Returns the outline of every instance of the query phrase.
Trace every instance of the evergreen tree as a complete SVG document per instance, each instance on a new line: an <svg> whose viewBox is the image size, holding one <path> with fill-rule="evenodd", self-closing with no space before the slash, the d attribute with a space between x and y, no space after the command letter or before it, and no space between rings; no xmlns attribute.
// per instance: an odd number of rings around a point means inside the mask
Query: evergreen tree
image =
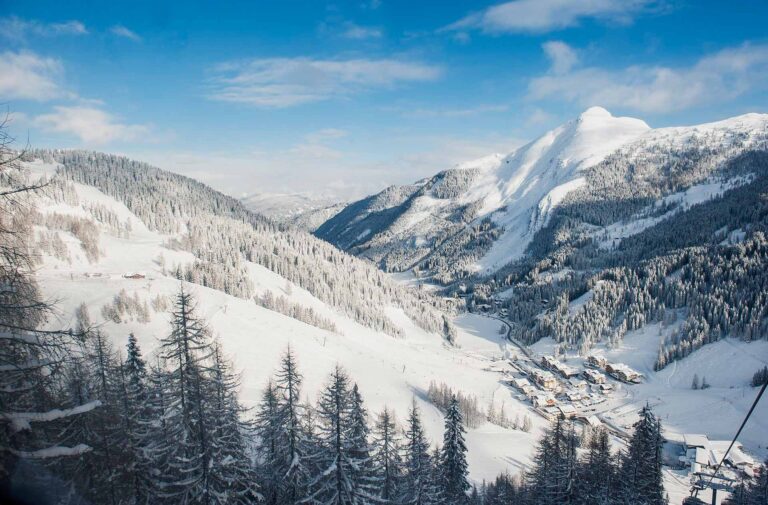
<svg viewBox="0 0 768 505"><path fill-rule="evenodd" d="M89 376L91 394L101 402L102 406L98 411L89 416L89 420L92 424L92 430L96 437L93 442L93 450L86 458L97 460L93 463L98 472L90 475L89 493L95 500L116 505L122 496L126 494L125 485L131 480L126 472L133 466L131 455L123 453L129 444L123 418L122 403L119 399L121 391L119 380L120 376L120 366L116 355L102 332L96 331L88 335L86 365Z"/></svg>
<svg viewBox="0 0 768 505"><path fill-rule="evenodd" d="M405 434L405 470L402 502L409 505L430 505L435 502L433 498L436 490L432 488L432 465L429 453L429 445L421 421L420 413L415 399L413 399L407 422L407 428Z"/></svg>
<svg viewBox="0 0 768 505"><path fill-rule="evenodd" d="M508 473L503 473L498 475L494 482L486 486L483 493L483 505L507 505L519 503L520 494L514 481Z"/></svg>
<svg viewBox="0 0 768 505"><path fill-rule="evenodd" d="M239 380L231 370L231 365L223 356L220 344L217 340L213 345L210 381L206 383L207 408L211 418L210 437L211 456L210 485L211 502L222 505L235 504L247 505L254 502L260 497L256 483L257 479L252 463L247 455L246 436L252 433L252 427L240 420L245 411L238 399Z"/></svg>
<svg viewBox="0 0 768 505"><path fill-rule="evenodd" d="M308 457L309 451L309 436L303 428L301 420L305 409L300 400L302 377L298 370L296 360L292 349L288 347L281 360L281 364L277 374L275 383L278 394L278 417L279 445L278 466L275 470L281 479L280 496L281 503L292 505L302 501L306 495L307 487L311 474Z"/></svg>
<svg viewBox="0 0 768 505"><path fill-rule="evenodd" d="M351 407L349 378L344 370L337 365L330 377L329 381L319 398L317 411L319 448L315 456L317 462L318 472L310 487L310 493L306 501L324 505L357 505L356 494L355 472L349 452L350 422Z"/></svg>
<svg viewBox="0 0 768 505"><path fill-rule="evenodd" d="M545 432L538 445L534 459L534 466L528 477L531 497L535 505L553 505L568 504L572 503L575 492L576 466L576 451L577 439L572 422L567 422L561 418L557 418Z"/></svg>
<svg viewBox="0 0 768 505"><path fill-rule="evenodd" d="M442 503L446 505L459 505L467 502L467 492L471 488L467 479L468 473L468 467L466 459L467 450L464 438L464 428L458 400L454 396L445 417L445 430L442 449L440 456L441 487Z"/></svg>
<svg viewBox="0 0 768 505"><path fill-rule="evenodd" d="M661 422L653 413L650 406L646 405L640 412L640 419L634 424L634 431L627 451L623 458L619 475L621 490L621 503L636 505L666 505L665 493L663 488L662 459L661 453L663 441L661 433Z"/></svg>
<svg viewBox="0 0 768 505"><path fill-rule="evenodd" d="M379 415L375 427L373 440L374 454L373 458L376 468L381 494L381 498L384 503L398 503L402 495L402 464L400 440L393 414L386 406Z"/></svg>
<svg viewBox="0 0 768 505"><path fill-rule="evenodd" d="M255 432L259 441L259 471L261 478L261 485L265 505L277 505L279 497L279 488L281 484L281 458L279 446L280 442L280 420L278 412L278 394L274 383L270 381L262 393L262 398L256 414Z"/></svg>
<svg viewBox="0 0 768 505"><path fill-rule="evenodd" d="M161 340L162 357L170 368L167 387L168 407L165 417L168 436L166 440L168 457L165 468L161 469L159 477L160 497L183 504L199 503L205 505L211 504L210 471L211 467L210 420L205 414L205 401L204 374L208 371L206 363L212 352L207 330L203 322L195 316L192 296L182 288L177 295L172 314L172 329L168 336Z"/></svg>
<svg viewBox="0 0 768 505"><path fill-rule="evenodd" d="M153 495L151 474L153 469L152 447L149 443L154 422L149 405L149 390L147 364L143 358L135 336L132 332L128 338L126 358L120 368L120 373L123 401L123 411L122 415L126 432L127 449L130 454L131 466L126 470L132 475L132 490L134 501L137 505L149 504Z"/></svg>
<svg viewBox="0 0 768 505"><path fill-rule="evenodd" d="M607 430L598 428L589 439L587 446L588 452L578 465L574 504L583 505L609 505L616 502L616 467L614 458L610 451L610 441Z"/></svg>
<svg viewBox="0 0 768 505"><path fill-rule="evenodd" d="M357 384L354 384L350 393L349 432L347 453L351 469L355 503L360 504L379 502L380 481L376 474L369 441L370 432L367 419L367 413Z"/></svg>

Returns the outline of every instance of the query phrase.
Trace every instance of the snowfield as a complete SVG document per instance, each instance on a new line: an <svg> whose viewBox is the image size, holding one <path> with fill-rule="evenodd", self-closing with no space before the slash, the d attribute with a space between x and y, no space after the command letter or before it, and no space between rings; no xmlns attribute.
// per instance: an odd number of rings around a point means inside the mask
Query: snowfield
<svg viewBox="0 0 768 505"><path fill-rule="evenodd" d="M530 413L525 405L512 397L511 391L500 383L502 368L489 368L490 359L499 359L507 352L495 320L469 314L461 317L456 347L445 346L441 336L427 333L414 325L402 311L393 307L388 310L389 317L406 332L402 339L376 332L342 316L305 290L260 265L249 263L247 269L257 295L268 291L314 310L333 321L339 329L339 334L323 330L219 291L187 283L184 288L194 293L200 314L208 323L210 330L221 339L225 351L242 373L241 393L244 404L253 408L259 401L262 390L278 364L281 355L289 345L295 352L305 378L304 393L313 401L335 364L342 364L359 384L371 413L379 412L385 405L394 409L402 421L414 397L420 405L428 434L435 443L442 439L443 415L427 400L426 393L431 381L444 382L453 388L476 396L483 409L493 400L497 408L503 403L508 417ZM57 320L49 322L52 327L73 326L75 310L82 302L88 306L91 317L110 338L116 348L123 350L129 333L134 333L147 356L169 329L169 313L150 310L150 322L143 323L133 320L118 324L104 319L98 310L122 290L148 303L159 295L172 299L181 284L170 273L171 265L193 261L191 253L169 249L164 246L169 237L151 231L121 203L89 186L75 184L80 201L78 207L54 203L46 198L41 199L39 209L43 214L59 213L82 217L88 217L87 204L101 204L111 209L123 220L131 220L132 231L129 238L113 236L106 227L100 225L99 249L102 255L98 261L89 264L76 237L59 230L72 259L71 264L46 254L37 272L37 278L46 296L57 301ZM471 478L477 481L490 480L503 470L517 471L529 461L530 452L545 422L531 413L533 428L529 434L488 424L468 432ZM158 259L162 257L168 269L165 274ZM134 274L144 275L139 280L125 277Z"/></svg>
<svg viewBox="0 0 768 505"><path fill-rule="evenodd" d="M534 428L528 433L487 423L468 431L470 478L476 482L493 479L500 472L518 473L530 464L533 447L547 422L502 381L511 370L508 359L521 351L499 334L499 320L475 314L464 314L455 320L459 329L455 347L446 346L441 336L422 331L399 309L392 307L386 313L405 334L401 339L373 331L340 314L307 291L262 266L248 262L247 271L257 296L271 291L331 319L338 329L338 333L323 330L241 299L199 285L184 285L197 298L198 310L242 374L241 394L244 404L253 408L288 345L295 351L305 380L303 393L313 401L335 364L342 364L359 385L371 414L391 406L402 421L413 397L422 409L426 429L433 443L442 440L443 416L427 399L427 390L432 380L477 397L482 408L503 406L507 418L530 416ZM39 203L40 213L91 217L91 205L103 205L132 226L130 236L116 236L108 226L98 224L100 259L89 263L77 237L59 230L72 262L43 254L37 275L46 296L57 301L58 318L50 323L52 327L73 326L75 310L82 302L89 306L90 314L118 349L123 349L129 333L134 333L148 357L169 329L169 313L150 309L149 322L130 321L119 323L104 320L99 310L122 290L148 304L159 296L173 297L181 284L170 274L174 265L193 261L191 253L170 249L169 237L149 230L125 205L89 186L75 184L79 205L66 205L41 196ZM642 385L620 385L600 413L600 419L626 430L636 419L638 409L649 402L661 418L668 433L705 433L713 439L729 440L754 399L755 390L747 385L752 374L768 362L768 342L722 341L708 345L657 373L652 370L660 339L675 328L654 323L627 335L618 349L596 348L594 352L630 366L646 375ZM763 402L740 438L745 448L760 459L768 456L765 435L768 431L768 403ZM667 486L673 503L680 503L687 494L687 477L667 471ZM683 205L707 197L723 186L714 183L679 196ZM536 355L552 354L555 344L548 338L530 347ZM694 374L705 378L712 388L693 391L690 386ZM592 295L590 291L569 305L569 312L579 312ZM592 159L573 151L571 176L580 162ZM50 173L54 167L37 163L29 166L37 174ZM402 283L417 284L411 273L395 275ZM579 366L583 358L570 356L567 364Z"/></svg>

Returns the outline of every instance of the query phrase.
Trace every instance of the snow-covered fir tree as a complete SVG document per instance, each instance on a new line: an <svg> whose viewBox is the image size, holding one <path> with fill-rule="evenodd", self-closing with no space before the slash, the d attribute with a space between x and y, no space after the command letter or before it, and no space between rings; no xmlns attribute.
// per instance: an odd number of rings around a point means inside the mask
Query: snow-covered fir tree
<svg viewBox="0 0 768 505"><path fill-rule="evenodd" d="M440 454L441 494L442 503L446 505L460 505L466 503L470 485L468 481L468 466L466 458L467 449L464 437L465 430L458 400L455 396L448 408L445 418L445 429L442 448Z"/></svg>
<svg viewBox="0 0 768 505"><path fill-rule="evenodd" d="M435 496L437 491L433 487L433 472L432 463L429 452L429 443L426 437L422 423L419 409L414 398L413 399L406 424L406 428L404 436L405 456L405 470L403 482L402 497L403 503L411 505L432 505L436 503Z"/></svg>
<svg viewBox="0 0 768 505"><path fill-rule="evenodd" d="M640 412L640 419L634 424L634 431L627 451L623 456L620 469L618 474L622 504L645 505L666 505L666 499L663 486L662 463L662 452L663 438L661 432L661 422L647 404Z"/></svg>
<svg viewBox="0 0 768 505"><path fill-rule="evenodd" d="M403 464L401 452L401 440L398 428L392 412L386 406L378 416L374 427L373 438L373 457L381 498L384 503L398 503L404 494L403 483Z"/></svg>

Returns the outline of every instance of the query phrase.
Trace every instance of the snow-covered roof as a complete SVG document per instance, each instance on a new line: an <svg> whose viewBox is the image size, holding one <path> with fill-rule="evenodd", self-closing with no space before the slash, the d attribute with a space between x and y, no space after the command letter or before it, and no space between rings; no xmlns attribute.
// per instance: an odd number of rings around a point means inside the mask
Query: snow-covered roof
<svg viewBox="0 0 768 505"><path fill-rule="evenodd" d="M709 448L710 442L707 436L702 434L683 434L683 441L687 447L694 447Z"/></svg>
<svg viewBox="0 0 768 505"><path fill-rule="evenodd" d="M594 426L601 426L601 422L595 415L591 415L586 418L586 421L589 425Z"/></svg>

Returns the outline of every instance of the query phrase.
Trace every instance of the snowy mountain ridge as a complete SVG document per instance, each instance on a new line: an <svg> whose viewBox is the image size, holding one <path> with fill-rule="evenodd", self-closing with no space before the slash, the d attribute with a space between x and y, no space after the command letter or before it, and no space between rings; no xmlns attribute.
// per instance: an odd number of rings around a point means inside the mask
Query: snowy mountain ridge
<svg viewBox="0 0 768 505"><path fill-rule="evenodd" d="M602 107L591 107L574 120L565 123L506 156L493 155L461 164L414 185L389 188L380 194L354 203L318 228L316 234L346 250L377 262L387 270L398 271L413 269L441 283L453 281L480 273L490 273L523 256L537 232L548 224L553 212L570 195L601 177L600 168L608 157L643 158L685 149L701 149L733 146L733 156L765 138L768 127L768 115L749 114L699 126L652 129L642 120L624 117L615 117ZM445 254L453 256L452 271L445 275L440 272Z"/></svg>

